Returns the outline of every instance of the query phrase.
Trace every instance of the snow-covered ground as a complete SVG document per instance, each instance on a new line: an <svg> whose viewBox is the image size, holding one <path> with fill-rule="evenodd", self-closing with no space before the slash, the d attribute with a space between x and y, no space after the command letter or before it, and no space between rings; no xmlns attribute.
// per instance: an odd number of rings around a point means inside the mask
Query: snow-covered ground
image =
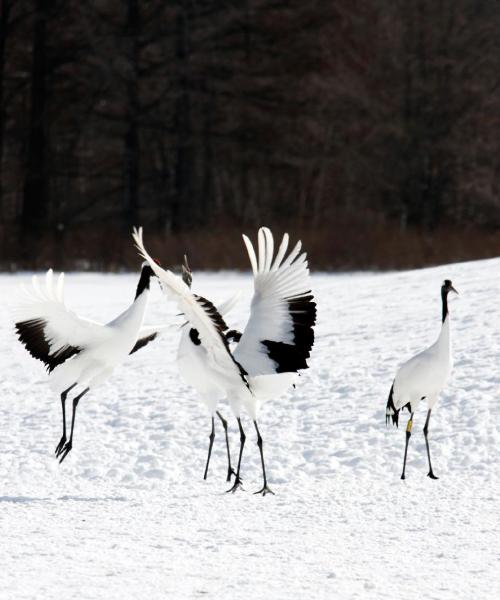
<svg viewBox="0 0 500 600"><path fill-rule="evenodd" d="M202 480L210 423L195 395L178 377L174 359L179 335L175 332L131 356L107 383L84 398L78 409L74 450L60 466L53 455L61 433L60 403L49 391L42 366L15 340L7 311L2 311L0 326L0 359L2 383L0 410L0 599L158 599L213 598L218 600L332 598L462 599L500 597L499 452L500 402L500 259L401 273L312 276L318 303L317 341L309 370L289 395L266 404L260 416L270 483L277 496L253 496L261 483L259 455L250 421L245 421L248 437L243 460L244 493L226 494L224 433L218 423L212 464L207 483ZM456 369L430 421L430 441L437 481L428 479L423 433L425 405L416 414L405 481L400 481L405 429L385 428L385 404L396 366L432 342L440 330L440 284L447 276L462 294L450 304ZM109 321L132 300L137 277L130 275L67 274L66 302L83 316ZM218 302L241 288L250 297L251 276L231 273L194 274L194 290ZM173 318L176 308L167 304L156 285L147 319L151 323ZM0 276L1 299L5 301L28 275ZM228 320L231 326L243 327L248 304L243 299ZM232 449L235 458L238 446L237 428L231 418Z"/></svg>

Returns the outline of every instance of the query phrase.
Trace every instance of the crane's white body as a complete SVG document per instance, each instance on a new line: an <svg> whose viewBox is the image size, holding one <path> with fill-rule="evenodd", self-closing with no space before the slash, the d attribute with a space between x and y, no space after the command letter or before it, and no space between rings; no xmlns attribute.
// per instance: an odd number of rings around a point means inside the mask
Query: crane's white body
<svg viewBox="0 0 500 600"><path fill-rule="evenodd" d="M232 386L225 391L232 411L236 418L241 416L242 409L244 409L254 422L258 417L259 412L262 405L266 400L279 397L288 391L298 376L294 373L276 373L272 375L247 376L248 387L243 387L242 385Z"/></svg>
<svg viewBox="0 0 500 600"><path fill-rule="evenodd" d="M206 350L200 345L194 345L189 336L189 327L184 327L182 332L177 355L177 361L180 375L185 382L196 390L210 414L215 412L218 402L225 397L224 389L217 385L217 380L213 376L212 371L207 364Z"/></svg>
<svg viewBox="0 0 500 600"><path fill-rule="evenodd" d="M202 345L194 345L189 337L189 330L182 332L177 358L179 371L184 381L196 390L210 414L214 413L220 401L227 400L234 415L239 418L243 407L253 419L256 419L262 402L273 397L278 397L287 391L296 379L296 374L286 373L263 376L247 377L249 387L230 381L230 385L227 385L227 379L220 376L220 373L211 367L207 352Z"/></svg>
<svg viewBox="0 0 500 600"><path fill-rule="evenodd" d="M190 325L187 323L183 326L177 353L177 361L180 375L185 382L196 390L208 412L213 416L220 400L224 399L226 395L224 389L220 384L217 375L210 366L207 351L202 344L195 344L190 337ZM235 305L240 295L236 295L224 303L218 309L221 315L227 314Z"/></svg>
<svg viewBox="0 0 500 600"><path fill-rule="evenodd" d="M101 326L106 334L88 345L82 352L54 369L50 377L51 388L56 392L60 393L75 382L85 387L94 388L105 381L112 374L113 370L127 358L141 335L141 331L148 302L149 290L144 290L131 306L110 323Z"/></svg>
<svg viewBox="0 0 500 600"><path fill-rule="evenodd" d="M399 368L394 381L394 403L397 410L409 403L411 407L410 412L414 412L422 399L426 400L429 408L433 408L437 401L439 394L443 389L452 371L453 365L450 329L450 315L448 314L443 323L438 339L428 348L410 359Z"/></svg>
<svg viewBox="0 0 500 600"><path fill-rule="evenodd" d="M406 439L401 480L406 478L405 473L409 441L412 434L413 416L421 401L426 399L428 407L427 415L423 429L429 466L428 478L437 479L433 471L428 436L430 416L433 408L452 371L453 365L450 329L450 318L448 310L448 296L450 292L458 293L453 286L451 280L445 279L441 287L442 313L442 323L440 333L435 343L425 350L412 358L399 368L390 391L386 407L386 425L392 420L393 425L398 426L400 410L405 407L409 409L410 415L406 427Z"/></svg>
<svg viewBox="0 0 500 600"><path fill-rule="evenodd" d="M41 287L37 277L33 276L33 286L31 290L25 290L25 297L16 310L16 321L21 322L35 320L41 324L40 336L48 345L47 357L56 357L66 348L77 348L78 352L53 368L49 376L49 382L52 389L60 394L75 384L88 388L93 388L105 381L112 373L115 367L122 363L131 352L140 338L159 332L165 328L151 327L142 327L149 296L149 285L138 294L131 306L108 324L102 324L82 318L67 308L65 304L63 291L64 273L60 274L55 284L51 269L46 273L45 288Z"/></svg>

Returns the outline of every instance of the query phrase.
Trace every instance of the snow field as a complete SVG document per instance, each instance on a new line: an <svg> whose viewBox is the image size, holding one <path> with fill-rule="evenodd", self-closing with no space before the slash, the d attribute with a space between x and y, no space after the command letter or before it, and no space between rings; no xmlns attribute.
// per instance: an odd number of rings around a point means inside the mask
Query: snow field
<svg viewBox="0 0 500 600"><path fill-rule="evenodd" d="M0 359L3 386L0 404L0 599L100 598L271 598L433 598L440 599L496 598L500 595L499 542L499 404L500 320L498 313L500 259L408 272L381 274L312 275L313 288L318 304L317 342L307 371L294 391L263 406L260 422L270 486L277 496L253 496L261 484L260 462L252 422L244 420L247 436L242 469L245 493L225 494L225 448L222 428L218 422L208 482L202 480L211 423L195 394L178 377L175 362L178 334L173 332L130 357L106 384L88 394L79 405L73 450L61 466L53 456L61 433L60 402L48 390L42 365L31 358L15 338L7 308L0 315ZM415 416L405 482L400 481L406 413L401 416L399 430L385 427L385 403L397 365L433 342L440 329L440 286L443 278L451 278L461 297L450 301L455 371L431 418L429 436L437 482L429 480L423 433L426 408L423 402ZM136 275L67 274L66 301L81 316L109 321L133 299ZM218 303L241 288L244 298L226 320L231 327L244 327L253 282L248 274L194 272L193 290ZM146 323L180 321L155 284ZM2 298L7 301L27 275L0 276ZM225 403L220 408L230 423L233 458L237 459L238 430Z"/></svg>

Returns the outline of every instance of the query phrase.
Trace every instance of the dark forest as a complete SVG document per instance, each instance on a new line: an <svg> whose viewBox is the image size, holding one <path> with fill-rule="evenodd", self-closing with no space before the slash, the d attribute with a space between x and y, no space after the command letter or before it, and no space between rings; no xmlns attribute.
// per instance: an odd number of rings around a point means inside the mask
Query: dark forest
<svg viewBox="0 0 500 600"><path fill-rule="evenodd" d="M38 0L0 0L0 267L9 270L44 267L94 269L119 269L138 265L130 236L131 226L143 224L151 246L166 263L176 263L188 251L193 268L246 267L240 234L265 224L305 239L314 269L397 268L500 255L500 3L489 0L311 0L249 0L241 2L104 0L90 2Z"/></svg>

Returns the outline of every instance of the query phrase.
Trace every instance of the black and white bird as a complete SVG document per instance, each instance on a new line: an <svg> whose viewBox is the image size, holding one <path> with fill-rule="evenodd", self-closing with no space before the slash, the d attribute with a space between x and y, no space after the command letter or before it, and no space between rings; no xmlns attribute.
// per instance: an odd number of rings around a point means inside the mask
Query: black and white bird
<svg viewBox="0 0 500 600"><path fill-rule="evenodd" d="M211 432L209 438L208 454L203 479L207 479L208 471L215 434L215 414L219 418L224 429L228 467L227 474L227 481L230 481L234 471L231 464L231 457L228 433L228 422L217 408L219 401L225 397L225 390L219 384L217 377L213 375L213 370L209 363L206 347L202 344L196 329L185 323L182 329L177 355L177 361L180 373L185 382L195 389L211 417ZM238 300L239 293L217 307L218 312L223 317L234 307ZM185 255L182 270L182 279L190 289L192 282L192 274ZM242 335L238 332L233 330L224 332L227 341L237 340Z"/></svg>
<svg viewBox="0 0 500 600"><path fill-rule="evenodd" d="M178 276L156 264L146 251L141 234L135 233L134 238L140 253L148 262L168 294L174 298L200 343L206 353L206 365L211 369L211 377L224 392L237 419L240 433L240 447L236 477L230 492L241 487L240 471L242 455L246 437L241 421L241 415L243 408L254 422L261 461L263 477L263 487L257 493L264 495L272 492L268 486L263 451L263 441L257 422L260 406L264 400L284 393L294 382L299 371L308 368L307 360L314 343L314 326L316 318L316 305L311 294L310 281L306 253L302 252L300 242L288 253L288 234L284 235L278 250L275 255L273 237L269 229L261 228L258 233L258 258L250 240L243 236L254 275L254 292L249 320L235 350L231 350L226 334L228 328L221 314L209 300L192 293L188 285Z"/></svg>
<svg viewBox="0 0 500 600"><path fill-rule="evenodd" d="M453 366L450 327L450 317L448 307L448 296L450 292L458 293L453 286L451 281L446 279L441 286L442 312L442 324L439 336L433 345L410 359L399 368L390 391L386 409L386 424L392 419L393 425L398 425L399 411L403 408L407 408L410 414L406 429L406 438L403 467L401 479L405 479L405 470L409 440L411 436L414 413L421 400L426 400L428 408L427 416L423 430L425 438L429 467L428 476L433 479L438 479L433 472L430 455L428 437L428 430L431 413L451 373Z"/></svg>
<svg viewBox="0 0 500 600"><path fill-rule="evenodd" d="M46 273L45 286L41 286L36 275L32 281L32 289L26 291L15 311L16 319L15 327L18 337L31 355L45 364L48 371L50 387L61 397L63 424L63 433L55 452L61 463L72 449L76 410L80 399L91 389L104 382L112 373L115 367L124 361L128 355L134 353L157 337L166 327L142 327L149 296L151 278L155 275L148 262L143 263L133 303L126 310L106 325L80 317L66 307L64 299L64 273L60 274L55 282L52 269ZM67 440L65 404L68 393L77 386L84 389L73 398L73 406L70 435Z"/></svg>

